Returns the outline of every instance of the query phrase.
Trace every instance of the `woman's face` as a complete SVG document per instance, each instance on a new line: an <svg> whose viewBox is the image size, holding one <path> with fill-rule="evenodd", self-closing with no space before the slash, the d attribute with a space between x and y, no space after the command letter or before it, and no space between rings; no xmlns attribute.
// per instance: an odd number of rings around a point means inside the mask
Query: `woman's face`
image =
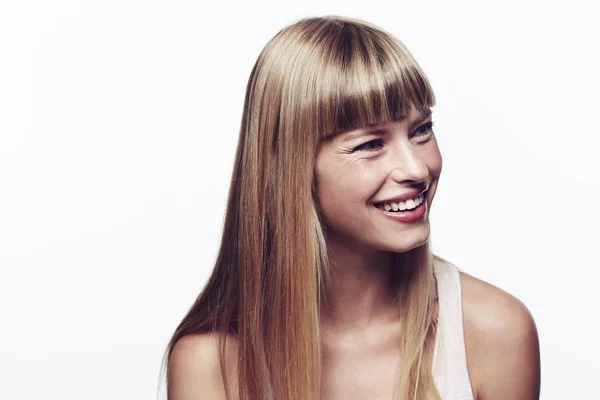
<svg viewBox="0 0 600 400"><path fill-rule="evenodd" d="M426 243L430 233L429 212L436 190L442 167L442 159L432 128L431 115L421 115L413 108L407 117L400 120L387 122L361 129L345 132L321 144L317 156L315 168L318 198L325 217L328 222L327 239L340 241L355 249L361 248L399 252L407 251ZM419 201L418 196L422 193L423 203L415 208ZM416 204L409 199L417 198ZM399 202L407 196L407 201Z"/></svg>

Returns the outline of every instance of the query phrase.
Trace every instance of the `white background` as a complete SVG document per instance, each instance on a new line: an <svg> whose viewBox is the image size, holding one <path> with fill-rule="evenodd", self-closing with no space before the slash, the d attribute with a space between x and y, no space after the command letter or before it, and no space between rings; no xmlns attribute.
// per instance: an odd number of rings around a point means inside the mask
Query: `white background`
<svg viewBox="0 0 600 400"><path fill-rule="evenodd" d="M214 263L219 241L247 78L259 51L278 30L304 16L335 14L365 19L391 32L407 45L432 82L439 103L434 110L436 132L444 159L444 170L432 212L432 239L435 252L475 276L495 284L522 300L535 317L542 346L542 399L598 398L600 316L598 299L599 147L598 13L591 2L513 1L328 1L226 3L205 5L198 1L87 0L15 1L0 2L0 399L155 399L162 353L174 329L200 291Z"/></svg>

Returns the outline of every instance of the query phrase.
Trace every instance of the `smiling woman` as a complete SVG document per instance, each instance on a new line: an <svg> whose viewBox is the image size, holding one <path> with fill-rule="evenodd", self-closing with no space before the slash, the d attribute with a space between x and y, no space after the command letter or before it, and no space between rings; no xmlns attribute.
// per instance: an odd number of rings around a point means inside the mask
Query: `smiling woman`
<svg viewBox="0 0 600 400"><path fill-rule="evenodd" d="M280 31L261 52L249 80L220 250L209 282L174 333L165 355L169 400L214 399L444 399L452 400L537 399L539 395L539 349L535 325L527 309L514 297L457 269L454 265L433 254L430 247L430 211L442 169L442 159L433 128L434 93L425 75L403 44L380 28L364 22L340 17L306 18Z"/></svg>
<svg viewBox="0 0 600 400"><path fill-rule="evenodd" d="M380 123L364 131L364 135L358 135L354 132L340 134L322 143L317 154L315 171L318 190L319 204L329 223L329 244L342 234L348 244L366 254L375 249L399 253L406 252L425 243L429 236L429 223L427 211L433 199L442 167L441 155L431 127L431 121L424 122L424 117L413 107L405 117Z"/></svg>

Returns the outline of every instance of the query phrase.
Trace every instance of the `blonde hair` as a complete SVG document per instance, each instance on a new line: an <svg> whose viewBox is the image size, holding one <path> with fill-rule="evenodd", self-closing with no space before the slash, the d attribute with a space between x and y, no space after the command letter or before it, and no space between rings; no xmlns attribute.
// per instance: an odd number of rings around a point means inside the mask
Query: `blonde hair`
<svg viewBox="0 0 600 400"><path fill-rule="evenodd" d="M239 339L238 399L293 400L318 399L320 390L319 304L327 286L328 266L323 217L318 204L314 174L315 157L321 141L346 130L406 116L412 106L423 112L434 106L435 100L428 80L403 44L379 28L361 21L338 17L303 19L280 31L264 48L255 64L248 81L238 146L228 199L221 245L213 272L206 286L172 336L165 355L166 365L178 340L188 334L206 332L232 333ZM402 359L397 390L398 399L440 399L431 374L437 310L437 299L430 247L428 242L416 249L395 255L398 287L398 305L403 321L403 332L399 355ZM220 335L221 372L228 390L224 363L225 335Z"/></svg>

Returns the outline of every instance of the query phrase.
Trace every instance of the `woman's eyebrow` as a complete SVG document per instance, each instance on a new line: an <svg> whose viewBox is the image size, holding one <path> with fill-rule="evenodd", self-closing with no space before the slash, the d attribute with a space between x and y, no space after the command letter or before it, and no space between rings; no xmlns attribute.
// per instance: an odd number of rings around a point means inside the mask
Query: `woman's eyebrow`
<svg viewBox="0 0 600 400"><path fill-rule="evenodd" d="M420 115L418 119L417 119L412 123L411 124L411 128L421 123L425 120L429 118L432 114L431 110L428 111Z"/></svg>
<svg viewBox="0 0 600 400"><path fill-rule="evenodd" d="M374 135L387 133L388 131L387 129L381 128L365 128L353 133L349 134L344 137L343 142L348 142L361 137L364 136Z"/></svg>
<svg viewBox="0 0 600 400"><path fill-rule="evenodd" d="M384 128L374 127L371 128L367 127L358 130L355 132L344 136L343 142L348 142L363 136L375 135L384 134L390 131ZM411 129L416 125L421 123L432 115L431 110L420 115L415 121L411 123Z"/></svg>

